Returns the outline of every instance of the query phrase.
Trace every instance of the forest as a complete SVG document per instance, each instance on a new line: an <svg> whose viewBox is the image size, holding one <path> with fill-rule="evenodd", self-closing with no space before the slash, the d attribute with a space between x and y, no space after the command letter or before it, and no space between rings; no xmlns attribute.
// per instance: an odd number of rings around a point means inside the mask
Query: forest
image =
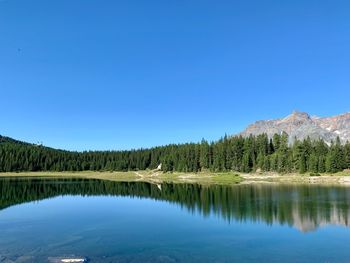
<svg viewBox="0 0 350 263"><path fill-rule="evenodd" d="M161 169L165 172L191 172L210 171L214 172L233 171L248 173L258 171L272 171L280 173L298 172L302 174L307 172L314 173L334 173L350 168L350 143L341 144L339 138L328 146L323 140L314 141L308 138L302 141L294 140L294 144L288 144L288 134L276 134L270 139L266 134L244 138L240 136L225 136L218 141L210 142L203 140L198 143L174 144L145 149L118 151L89 151L79 152L60 150L19 141L6 137L0 136L0 172L43 171L130 171L150 169L155 169L161 164Z"/></svg>

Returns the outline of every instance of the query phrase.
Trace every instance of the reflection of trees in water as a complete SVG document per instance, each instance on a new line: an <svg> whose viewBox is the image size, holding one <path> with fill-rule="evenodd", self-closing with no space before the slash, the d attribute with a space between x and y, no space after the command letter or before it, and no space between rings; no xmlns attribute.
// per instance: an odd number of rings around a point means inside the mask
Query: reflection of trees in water
<svg viewBox="0 0 350 263"><path fill-rule="evenodd" d="M308 231L316 228L321 225L332 224L349 225L350 192L344 187L331 187L306 185L302 186L290 185L248 185L226 186L205 186L194 184L172 184L166 183L162 184L161 190L155 185L148 183L136 182L119 182L82 179L1 179L0 184L0 209L31 201L40 200L61 195L71 195L94 196L98 195L144 197L176 203L191 211L200 213L205 216L214 214L228 221L234 220L239 221L263 221L269 224L276 223L292 225L303 231Z"/></svg>

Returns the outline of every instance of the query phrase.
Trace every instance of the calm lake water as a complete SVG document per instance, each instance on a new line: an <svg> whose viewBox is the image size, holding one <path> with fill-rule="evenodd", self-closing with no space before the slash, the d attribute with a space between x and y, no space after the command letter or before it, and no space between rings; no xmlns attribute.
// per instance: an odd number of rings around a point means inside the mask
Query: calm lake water
<svg viewBox="0 0 350 263"><path fill-rule="evenodd" d="M121 183L105 181L78 179L0 179L0 262L48 262L49 257L74 256L83 256L88 258L90 262L350 262L350 230L349 225L350 189L343 187L269 185L205 186L191 184L167 184L157 185L146 183Z"/></svg>

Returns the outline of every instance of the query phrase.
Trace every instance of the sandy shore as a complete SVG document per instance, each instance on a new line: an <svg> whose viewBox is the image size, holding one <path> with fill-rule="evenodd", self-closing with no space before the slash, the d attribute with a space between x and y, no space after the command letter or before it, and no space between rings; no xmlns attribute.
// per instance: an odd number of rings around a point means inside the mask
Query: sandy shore
<svg viewBox="0 0 350 263"><path fill-rule="evenodd" d="M282 174L284 175L273 173L263 173L261 174L242 174L240 175L243 179L242 183L248 184L251 183L289 183L312 184L325 184L346 185L350 185L350 173L327 174L323 174L319 176L311 176L308 174L303 175L299 174Z"/></svg>

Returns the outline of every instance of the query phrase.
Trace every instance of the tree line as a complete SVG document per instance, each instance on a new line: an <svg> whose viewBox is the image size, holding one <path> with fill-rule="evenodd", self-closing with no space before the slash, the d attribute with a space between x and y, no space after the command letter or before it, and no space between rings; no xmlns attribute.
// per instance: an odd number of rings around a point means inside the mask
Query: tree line
<svg viewBox="0 0 350 263"><path fill-rule="evenodd" d="M293 144L289 144L288 134L275 134L271 139L265 134L254 136L245 137L237 136L233 137L225 136L216 142L209 142L204 139L198 143L174 144L146 149L122 151L95 151L75 152L56 149L17 141L7 137L0 137L0 172L39 171L122 171L156 169L161 163L163 172L196 172L207 170L215 172L230 171L235 171L247 173L257 171L271 171L281 173L295 172L304 173L308 172L317 173L334 173L346 169L350 169L350 143L342 144L339 138L329 145L322 140L314 141L308 138L301 141L295 139Z"/></svg>

